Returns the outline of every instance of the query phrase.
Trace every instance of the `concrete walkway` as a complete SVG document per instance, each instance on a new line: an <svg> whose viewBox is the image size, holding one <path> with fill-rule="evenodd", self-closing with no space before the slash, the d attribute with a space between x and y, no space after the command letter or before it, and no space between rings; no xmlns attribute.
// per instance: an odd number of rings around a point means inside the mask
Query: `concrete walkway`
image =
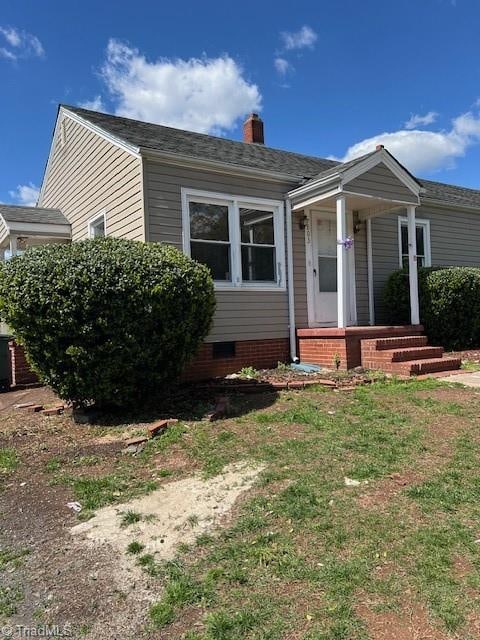
<svg viewBox="0 0 480 640"><path fill-rule="evenodd" d="M472 372L457 373L454 375L449 375L438 379L447 382L455 383L459 383L469 387L480 388L480 371L474 371Z"/></svg>

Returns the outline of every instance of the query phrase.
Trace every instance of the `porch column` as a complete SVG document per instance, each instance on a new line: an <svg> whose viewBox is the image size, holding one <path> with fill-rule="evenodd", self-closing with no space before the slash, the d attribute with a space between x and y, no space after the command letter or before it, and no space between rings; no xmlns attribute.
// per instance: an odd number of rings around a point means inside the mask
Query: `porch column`
<svg viewBox="0 0 480 640"><path fill-rule="evenodd" d="M417 256L416 235L416 225L415 206L408 206L407 209L408 233L408 249L409 271L410 304L411 314L411 324L414 325L420 324L419 307L418 284Z"/></svg>
<svg viewBox="0 0 480 640"><path fill-rule="evenodd" d="M349 281L348 263L349 262L346 248L344 242L347 236L346 201L345 196L338 196L336 200L336 218L337 240L337 327L342 328L347 327L348 317Z"/></svg>

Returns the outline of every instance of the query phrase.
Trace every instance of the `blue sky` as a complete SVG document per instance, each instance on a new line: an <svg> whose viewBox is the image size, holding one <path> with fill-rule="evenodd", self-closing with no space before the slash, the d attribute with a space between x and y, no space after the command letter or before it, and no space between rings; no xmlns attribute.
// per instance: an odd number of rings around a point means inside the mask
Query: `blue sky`
<svg viewBox="0 0 480 640"><path fill-rule="evenodd" d="M480 4L474 0L358 0L267 2L244 0L240 2L211 1L171 3L154 1L29 1L3 2L0 12L0 128L1 141L0 202L32 202L43 177L58 102L95 106L107 111L240 139L243 116L251 110L259 110L265 122L267 145L314 155L348 158L369 150L380 140L418 176L480 188Z"/></svg>

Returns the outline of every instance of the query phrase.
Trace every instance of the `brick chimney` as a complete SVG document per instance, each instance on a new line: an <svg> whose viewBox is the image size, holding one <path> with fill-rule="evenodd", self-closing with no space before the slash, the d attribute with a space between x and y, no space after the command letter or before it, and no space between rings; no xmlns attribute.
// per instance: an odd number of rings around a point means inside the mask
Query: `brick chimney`
<svg viewBox="0 0 480 640"><path fill-rule="evenodd" d="M243 141L247 143L251 143L264 144L264 127L262 119L256 113L252 113L247 119L244 123L243 128Z"/></svg>

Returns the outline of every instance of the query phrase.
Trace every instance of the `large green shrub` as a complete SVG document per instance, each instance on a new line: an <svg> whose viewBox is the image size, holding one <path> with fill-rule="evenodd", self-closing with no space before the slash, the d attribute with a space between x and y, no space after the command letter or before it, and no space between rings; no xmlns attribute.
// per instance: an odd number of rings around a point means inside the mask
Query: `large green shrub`
<svg viewBox="0 0 480 640"><path fill-rule="evenodd" d="M419 280L420 319L431 342L452 349L478 348L480 344L480 269L468 267L436 267L418 269ZM383 297L388 323L409 323L410 319L409 284L408 271L400 270L391 274L384 288Z"/></svg>
<svg viewBox="0 0 480 640"><path fill-rule="evenodd" d="M44 382L52 387L61 397L78 405L93 403L99 406L126 406L159 392L180 374L209 330L215 305L213 283L207 268L195 262L171 246L108 238L65 244L56 244L28 250L23 256L14 258L4 265L0 274L0 314L13 330L17 340L24 346L29 361Z"/></svg>

